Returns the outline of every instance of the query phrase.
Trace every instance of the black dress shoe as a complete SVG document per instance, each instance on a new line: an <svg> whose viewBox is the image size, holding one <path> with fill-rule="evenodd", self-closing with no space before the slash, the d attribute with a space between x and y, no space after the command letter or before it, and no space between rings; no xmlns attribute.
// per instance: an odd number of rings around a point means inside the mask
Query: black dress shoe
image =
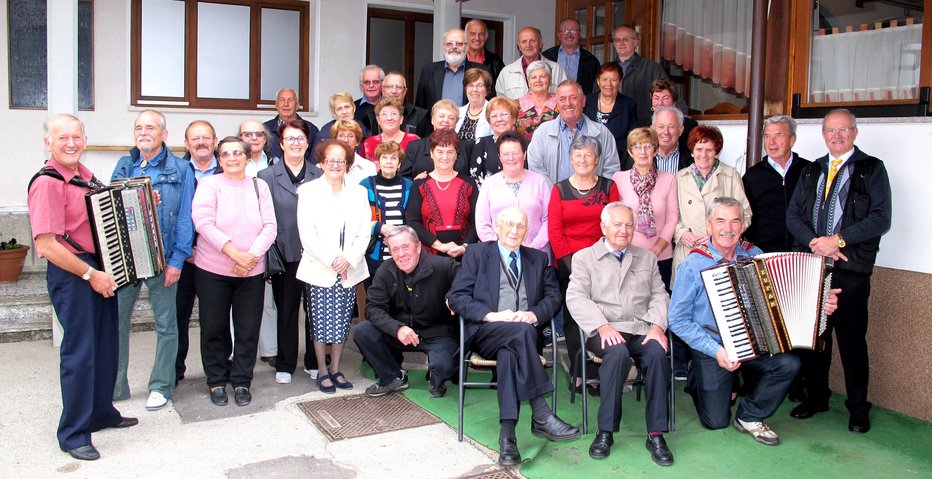
<svg viewBox="0 0 932 479"><path fill-rule="evenodd" d="M552 413L542 422L532 418L531 432L533 435L546 438L552 441L565 441L577 438L580 434L579 429L565 422Z"/></svg>
<svg viewBox="0 0 932 479"><path fill-rule="evenodd" d="M869 410L851 412L849 419L849 423L848 428L850 432L859 433L863 434L869 431L870 427Z"/></svg>
<svg viewBox="0 0 932 479"><path fill-rule="evenodd" d="M599 459L603 459L609 456L611 447L614 443L612 432L604 431L600 430L596 435L589 449L589 454L592 458Z"/></svg>
<svg viewBox="0 0 932 479"><path fill-rule="evenodd" d="M802 402L791 410L790 416L799 419L806 419L810 418L816 414L821 412L825 412L829 410L828 405L817 405L807 402Z"/></svg>
<svg viewBox="0 0 932 479"><path fill-rule="evenodd" d="M134 426L138 424L139 422L137 418L129 417L121 417L120 422L110 427L113 428L126 428Z"/></svg>
<svg viewBox="0 0 932 479"><path fill-rule="evenodd" d="M245 406L250 404L252 397L249 388L241 386L234 388L234 400L237 406Z"/></svg>
<svg viewBox="0 0 932 479"><path fill-rule="evenodd" d="M224 386L218 386L210 388L210 398L213 404L217 406L224 406L228 404L228 397Z"/></svg>
<svg viewBox="0 0 932 479"><path fill-rule="evenodd" d="M516 442L516 438L512 437L499 439L500 448L499 463L505 466L510 466L519 465L522 461Z"/></svg>
<svg viewBox="0 0 932 479"><path fill-rule="evenodd" d="M664 437L662 435L658 436L647 437L646 447L650 452L652 460L657 464L661 466L669 466L673 464L673 456L666 444Z"/></svg>
<svg viewBox="0 0 932 479"><path fill-rule="evenodd" d="M65 451L74 458L80 460L87 461L91 461L96 460L100 458L100 454L93 445L88 444Z"/></svg>

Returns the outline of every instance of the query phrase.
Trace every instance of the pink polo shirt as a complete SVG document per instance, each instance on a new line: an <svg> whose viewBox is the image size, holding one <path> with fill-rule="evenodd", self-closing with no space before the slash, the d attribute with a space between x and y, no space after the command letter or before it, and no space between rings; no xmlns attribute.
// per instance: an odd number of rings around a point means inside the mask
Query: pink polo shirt
<svg viewBox="0 0 932 479"><path fill-rule="evenodd" d="M61 174L64 181L43 175L38 177L33 183L28 194L28 206L33 239L42 234L57 234L57 241L74 254L80 253L61 238L66 233L89 254L96 251L85 201L85 196L90 190L68 183L76 174L53 158L45 163ZM93 175L83 164L79 163L77 176L89 182Z"/></svg>

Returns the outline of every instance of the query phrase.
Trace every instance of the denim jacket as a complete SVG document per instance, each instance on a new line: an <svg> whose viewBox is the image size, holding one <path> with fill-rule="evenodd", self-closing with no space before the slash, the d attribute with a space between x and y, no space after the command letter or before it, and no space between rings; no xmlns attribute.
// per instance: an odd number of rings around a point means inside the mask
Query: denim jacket
<svg viewBox="0 0 932 479"><path fill-rule="evenodd" d="M711 257L695 250L691 251L677 269L675 285L672 292L668 317L669 328L691 348L708 356L714 358L718 349L722 344L721 338L701 276L701 271L718 264L724 256L709 241L708 247ZM735 252L735 256L755 256L763 252L755 246L751 246L746 250L740 242Z"/></svg>
<svg viewBox="0 0 932 479"><path fill-rule="evenodd" d="M191 207L194 191L194 175L186 160L176 157L163 142L161 152L149 162L146 173L152 180L153 186L159 193L161 201L157 208L160 229L165 250L167 265L180 270L184 264L185 259L191 256L194 231L191 216ZM134 172L139 169L141 161L140 150L134 147L128 156L122 157L115 168L111 179L132 177Z"/></svg>

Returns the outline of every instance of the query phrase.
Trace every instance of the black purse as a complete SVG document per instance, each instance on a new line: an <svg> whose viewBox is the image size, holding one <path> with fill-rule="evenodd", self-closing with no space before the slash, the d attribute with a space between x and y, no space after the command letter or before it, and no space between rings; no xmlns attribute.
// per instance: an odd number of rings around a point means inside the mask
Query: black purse
<svg viewBox="0 0 932 479"><path fill-rule="evenodd" d="M271 244L271 245L265 254L265 266L264 279L268 279L275 275L285 272L285 261L276 241ZM259 195L257 183L257 179L253 178L254 187L257 195L257 202L259 199Z"/></svg>

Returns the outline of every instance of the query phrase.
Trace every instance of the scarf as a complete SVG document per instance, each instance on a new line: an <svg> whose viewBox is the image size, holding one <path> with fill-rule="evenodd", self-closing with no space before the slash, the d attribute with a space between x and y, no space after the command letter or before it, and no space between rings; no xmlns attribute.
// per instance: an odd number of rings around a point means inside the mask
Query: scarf
<svg viewBox="0 0 932 479"><path fill-rule="evenodd" d="M702 175L695 163L690 167L690 171L693 178L696 183L698 188L701 194L704 186L707 182L716 171L720 163L719 159L716 159L708 175L704 177Z"/></svg>
<svg viewBox="0 0 932 479"><path fill-rule="evenodd" d="M638 197L638 201L636 227L636 231L642 233L648 238L656 237L656 226L651 198L658 174L657 166L652 165L646 175L641 176L635 167L630 170L630 179L634 190Z"/></svg>

